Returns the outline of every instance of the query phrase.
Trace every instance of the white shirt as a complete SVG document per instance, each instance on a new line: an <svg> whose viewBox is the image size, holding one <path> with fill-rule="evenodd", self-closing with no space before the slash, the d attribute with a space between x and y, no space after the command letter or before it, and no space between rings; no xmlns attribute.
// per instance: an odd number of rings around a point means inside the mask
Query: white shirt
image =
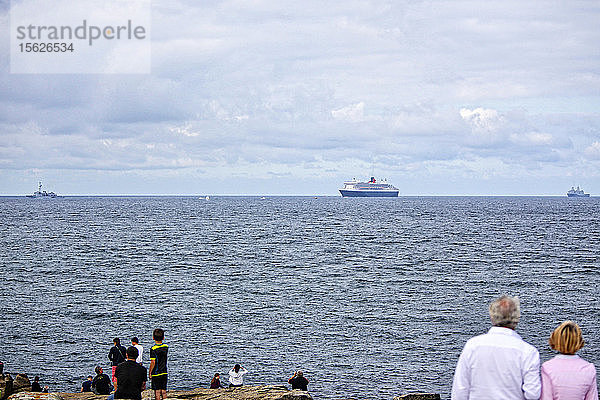
<svg viewBox="0 0 600 400"><path fill-rule="evenodd" d="M137 348L139 353L137 359L136 357L136 362L140 364L142 364L142 360L143 348L144 347L139 344L137 344L133 346L136 348Z"/></svg>
<svg viewBox="0 0 600 400"><path fill-rule="evenodd" d="M512 329L500 327L492 327L487 334L479 335L468 340L464 347L457 364L452 389L451 400L472 400L483 399L506 400L539 400L541 387L539 367L540 363L538 350L527 343Z"/></svg>
<svg viewBox="0 0 600 400"><path fill-rule="evenodd" d="M236 373L233 368L229 371L229 382L233 385L242 385L243 383L243 375L244 375L248 372L245 368L241 367L239 371L239 372Z"/></svg>

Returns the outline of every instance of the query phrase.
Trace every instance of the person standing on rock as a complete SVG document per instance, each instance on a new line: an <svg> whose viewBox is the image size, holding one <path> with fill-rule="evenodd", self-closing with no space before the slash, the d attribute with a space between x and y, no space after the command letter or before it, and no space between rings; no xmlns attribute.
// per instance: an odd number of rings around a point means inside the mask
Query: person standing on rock
<svg viewBox="0 0 600 400"><path fill-rule="evenodd" d="M103 370L100 366L96 366L95 371L97 376L93 380L91 385L93 393L100 395L108 395L111 390L111 381L107 374L103 374Z"/></svg>
<svg viewBox="0 0 600 400"><path fill-rule="evenodd" d="M115 385L115 392L113 396L109 396L107 400L120 399L126 399L141 400L141 393L146 387L146 376L147 372L146 368L139 364L136 360L139 354L137 348L131 345L126 351L126 355L127 359L117 367L115 374L116 378Z"/></svg>
<svg viewBox="0 0 600 400"><path fill-rule="evenodd" d="M139 354L136 360L137 363L141 365L142 365L143 361L142 354L143 356L143 346L140 345L137 337L133 337L131 340L132 346L133 346L137 349Z"/></svg>
<svg viewBox="0 0 600 400"><path fill-rule="evenodd" d="M163 343L164 337L164 330L159 328L158 328L153 331L153 340L155 341L155 345L150 348L150 365L148 371L149 376L151 380L151 384L152 388L155 392L155 400L164 400L167 396L167 383L168 379L167 364L168 345Z"/></svg>
<svg viewBox="0 0 600 400"><path fill-rule="evenodd" d="M111 362L112 368L112 380L114 386L115 378L115 371L117 366L126 359L126 348L120 344L120 338L114 338L113 340L114 346L110 349L108 357Z"/></svg>
<svg viewBox="0 0 600 400"><path fill-rule="evenodd" d="M230 384L229 386L230 388L235 387L241 387L243 384L243 377L248 371L243 367L239 364L235 364L235 365L229 372L229 380Z"/></svg>
<svg viewBox="0 0 600 400"><path fill-rule="evenodd" d="M292 389L298 389L303 391L307 391L307 386L309 382L303 375L303 371L299 370L288 380L288 383L292 385Z"/></svg>

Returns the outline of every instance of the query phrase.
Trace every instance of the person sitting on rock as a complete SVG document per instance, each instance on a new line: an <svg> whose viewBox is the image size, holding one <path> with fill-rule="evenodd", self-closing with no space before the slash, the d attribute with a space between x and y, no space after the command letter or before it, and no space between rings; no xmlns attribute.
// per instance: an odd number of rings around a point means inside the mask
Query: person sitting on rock
<svg viewBox="0 0 600 400"><path fill-rule="evenodd" d="M307 386L309 382L303 375L303 371L299 370L287 381L292 385L292 389L298 389L303 391L307 391Z"/></svg>
<svg viewBox="0 0 600 400"><path fill-rule="evenodd" d="M220 378L220 374L216 372L210 383L210 388L213 389L224 388L224 387L221 383Z"/></svg>
<svg viewBox="0 0 600 400"><path fill-rule="evenodd" d="M111 381L107 374L103 374L103 370L100 366L96 366L95 371L97 375L92 382L92 390L95 394L102 395L108 395L111 390Z"/></svg>
<svg viewBox="0 0 600 400"><path fill-rule="evenodd" d="M239 364L235 364L235 365L229 372L229 380L230 384L229 386L230 388L235 387L241 387L243 384L243 377L248 371L243 367Z"/></svg>
<svg viewBox="0 0 600 400"><path fill-rule="evenodd" d="M42 392L42 390L41 386L39 382L39 376L35 376L34 381L31 386L32 386L31 391L34 392Z"/></svg>
<svg viewBox="0 0 600 400"><path fill-rule="evenodd" d="M90 375L87 380L82 383L81 391L79 392L92 392L92 385L93 377Z"/></svg>

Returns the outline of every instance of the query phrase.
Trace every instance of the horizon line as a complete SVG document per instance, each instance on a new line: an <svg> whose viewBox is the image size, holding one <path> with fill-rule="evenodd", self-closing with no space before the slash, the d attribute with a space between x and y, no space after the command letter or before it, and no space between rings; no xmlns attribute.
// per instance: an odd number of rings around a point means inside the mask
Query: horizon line
<svg viewBox="0 0 600 400"><path fill-rule="evenodd" d="M213 197L318 197L345 198L341 195L319 194L67 194L63 195L57 195L57 198L76 197L192 197L205 198L206 196ZM406 194L395 197L385 197L389 199L408 197L561 197L569 198L566 194L562 195L554 194ZM19 194L0 194L0 197L5 197L28 198L27 195ZM363 197L366 198L379 198L377 197ZM595 197L590 195L588 198Z"/></svg>

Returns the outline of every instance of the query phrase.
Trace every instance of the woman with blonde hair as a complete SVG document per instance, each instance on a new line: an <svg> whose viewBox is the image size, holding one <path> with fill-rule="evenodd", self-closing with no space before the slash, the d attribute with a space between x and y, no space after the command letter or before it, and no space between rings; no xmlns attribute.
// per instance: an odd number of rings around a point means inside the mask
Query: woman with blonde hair
<svg viewBox="0 0 600 400"><path fill-rule="evenodd" d="M596 370L594 365L584 360L575 354L584 344L580 327L572 321L565 321L554 330L549 339L550 347L561 353L543 364L541 369L542 387L540 400L566 399L575 400L598 400L598 392L596 378Z"/></svg>

